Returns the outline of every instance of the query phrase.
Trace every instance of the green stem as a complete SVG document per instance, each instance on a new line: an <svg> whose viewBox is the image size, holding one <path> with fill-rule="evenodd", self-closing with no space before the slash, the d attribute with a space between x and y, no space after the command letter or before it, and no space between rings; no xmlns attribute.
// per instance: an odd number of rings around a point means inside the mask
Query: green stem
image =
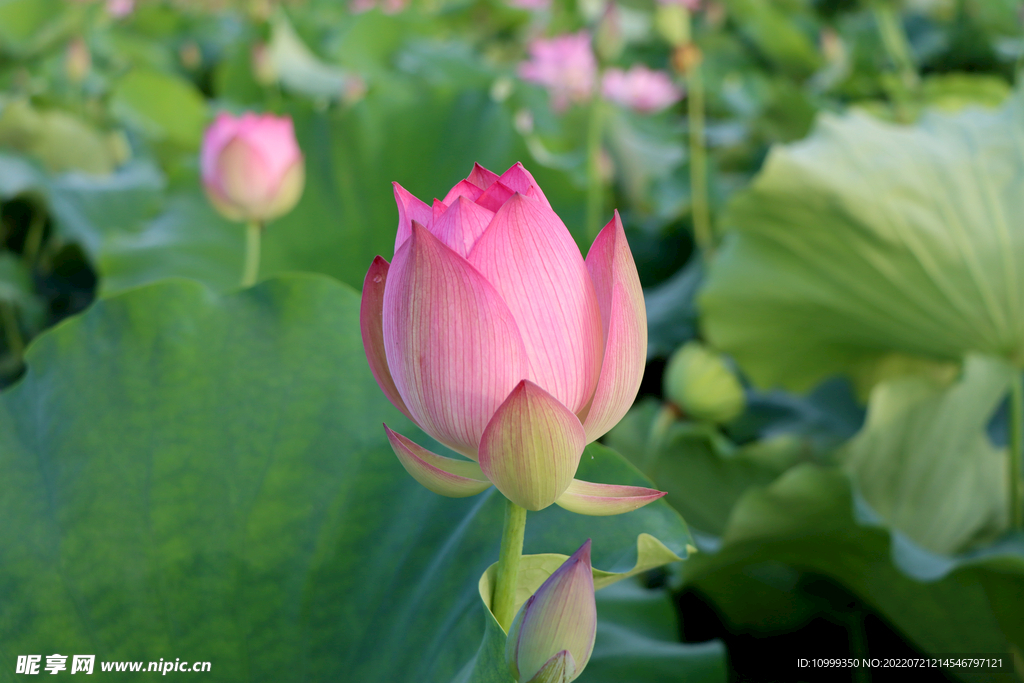
<svg viewBox="0 0 1024 683"><path fill-rule="evenodd" d="M686 70L690 147L690 158L692 213L695 240L705 259L710 258L714 248L711 227L707 173L707 154L705 136L705 113L704 88L699 63L693 63Z"/></svg>
<svg viewBox="0 0 1024 683"><path fill-rule="evenodd" d="M263 227L262 223L256 220L248 222L246 230L246 246L244 267L241 282L241 286L244 288L250 287L256 283L259 270L260 256L260 246Z"/></svg>
<svg viewBox="0 0 1024 683"><path fill-rule="evenodd" d="M600 221L603 202L603 181L601 177L601 161L603 129L603 103L601 99L595 96L590 109L587 134L587 179L586 224L588 241L593 241L597 236L602 226Z"/></svg>
<svg viewBox="0 0 1024 683"><path fill-rule="evenodd" d="M1015 372L1012 379L1009 409L1010 413L1010 431L1008 448L1010 496L1011 528L1020 530L1024 528L1024 478L1022 478L1022 468L1024 468L1024 455L1022 451L1024 447L1024 379L1020 372Z"/></svg>
<svg viewBox="0 0 1024 683"><path fill-rule="evenodd" d="M45 215L40 209L36 208L33 212L32 220L24 242L23 253L24 258L29 267L35 266L41 246L45 227Z"/></svg>
<svg viewBox="0 0 1024 683"><path fill-rule="evenodd" d="M878 0L872 4L872 9L885 50L896 71L898 88L891 94L896 102L898 113L903 120L908 118L906 107L912 93L916 90L919 83L919 77L903 27L892 4L886 0Z"/></svg>
<svg viewBox="0 0 1024 683"><path fill-rule="evenodd" d="M24 347L24 341L19 326L15 309L11 302L4 300L0 300L0 320L3 326L8 349L20 364L23 355Z"/></svg>
<svg viewBox="0 0 1024 683"><path fill-rule="evenodd" d="M520 560L522 553L527 511L511 501L507 501L496 580L491 603L492 612L502 629L507 633L515 616L514 610Z"/></svg>

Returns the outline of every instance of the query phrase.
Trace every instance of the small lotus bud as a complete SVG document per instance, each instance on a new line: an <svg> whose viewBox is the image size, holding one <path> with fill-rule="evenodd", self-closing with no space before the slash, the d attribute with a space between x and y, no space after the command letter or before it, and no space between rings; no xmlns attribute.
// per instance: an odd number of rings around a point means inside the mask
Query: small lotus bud
<svg viewBox="0 0 1024 683"><path fill-rule="evenodd" d="M188 41L179 46L179 59L183 67L189 71L193 71L199 68L202 63L202 53L198 44L194 41Z"/></svg>
<svg viewBox="0 0 1024 683"><path fill-rule="evenodd" d="M745 409L745 398L743 389L738 379L726 364L720 355L704 347L700 342L693 341L686 344L675 352L669 362L664 375L664 392L666 397L688 415L696 419L724 423L736 418Z"/></svg>
<svg viewBox="0 0 1024 683"><path fill-rule="evenodd" d="M655 12L655 27L659 34L671 45L675 47L683 45L689 42L691 38L690 23L690 13L686 6L679 4L659 3Z"/></svg>
<svg viewBox="0 0 1024 683"><path fill-rule="evenodd" d="M684 74L701 63L703 58L700 49L692 43L687 43L674 50L671 57L671 62L673 67L677 73Z"/></svg>
<svg viewBox="0 0 1024 683"><path fill-rule="evenodd" d="M74 83L81 83L87 76L91 68L91 53L84 39L80 37L76 37L68 44L65 56L65 68L68 79Z"/></svg>
<svg viewBox="0 0 1024 683"><path fill-rule="evenodd" d="M594 41L597 54L605 61L615 61L623 52L626 42L623 33L621 15L615 3L610 3L606 9L597 29Z"/></svg>
<svg viewBox="0 0 1024 683"><path fill-rule="evenodd" d="M491 87L490 92L491 99L496 102L503 102L509 97L513 90L513 83L511 79L504 77L500 77L494 81Z"/></svg>
<svg viewBox="0 0 1024 683"><path fill-rule="evenodd" d="M291 118L249 113L237 118L222 112L205 133L201 153L201 167L203 183L210 201L221 214L232 220L268 221L291 211L301 195L304 185L304 163L302 154L295 139Z"/></svg>
<svg viewBox="0 0 1024 683"><path fill-rule="evenodd" d="M516 131L523 135L531 135L534 131L534 118L531 111L525 108L519 110L515 113L513 121Z"/></svg>
<svg viewBox="0 0 1024 683"><path fill-rule="evenodd" d="M506 660L513 678L519 683L569 683L581 674L592 654L596 635L597 616L590 556L591 543L589 539L552 574L522 606L510 627L506 647Z"/></svg>
<svg viewBox="0 0 1024 683"><path fill-rule="evenodd" d="M135 6L135 0L107 0L106 6L106 10L109 15L114 18L119 19L126 17L134 12Z"/></svg>
<svg viewBox="0 0 1024 683"><path fill-rule="evenodd" d="M269 50L265 43L258 43L253 45L251 52L251 65L254 80L260 85L267 86L274 84L278 78L277 70Z"/></svg>

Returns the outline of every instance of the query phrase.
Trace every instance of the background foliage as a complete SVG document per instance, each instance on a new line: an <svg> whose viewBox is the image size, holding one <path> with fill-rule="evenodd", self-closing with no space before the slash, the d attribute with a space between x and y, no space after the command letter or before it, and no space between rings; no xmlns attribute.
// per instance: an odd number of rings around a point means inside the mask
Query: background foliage
<svg viewBox="0 0 1024 683"><path fill-rule="evenodd" d="M0 15L0 458L5 478L0 539L0 678L11 677L19 653L94 652L102 659L208 658L223 680L459 680L486 654L486 620L475 582L495 558L500 506L494 492L466 500L439 499L416 486L391 455L377 423L401 421L367 374L356 326L357 290L374 255L391 255L396 219L391 181L429 199L465 176L475 161L498 171L524 161L585 252L589 245L587 204L596 200L602 222L618 207L646 290L651 339L648 369L636 407L584 460L585 477L651 481L669 494L664 501L620 518L586 519L555 509L531 516L526 551L569 553L592 536L596 568L626 572L638 561L637 535L650 532L684 560L599 591L598 648L582 680L867 680L864 672L795 670L796 657L990 654L1008 657L1024 673L1024 535L1010 529L1007 469L1014 411L1008 404L1024 358L1024 237L1019 218L1024 190L1023 95L1013 89L1024 46L1017 0L729 0L706 2L691 18L704 102L659 5L650 0L556 0L534 11L495 0L137 2L126 15L106 1L1 0ZM244 230L215 214L199 186L197 154L203 129L218 110L290 114L306 159L307 184L297 208L267 228L260 286L239 293ZM662 112L642 113L598 99L555 113L545 90L516 76L531 39L588 28L602 68L643 64L669 73L690 95ZM664 373L673 351L696 340L712 367ZM948 668L921 673L935 680L1002 680L985 671ZM707 193L700 186L704 147L691 145L700 116L706 117ZM694 226L707 200L713 231L698 249ZM604 122L594 145L594 107Z"/></svg>

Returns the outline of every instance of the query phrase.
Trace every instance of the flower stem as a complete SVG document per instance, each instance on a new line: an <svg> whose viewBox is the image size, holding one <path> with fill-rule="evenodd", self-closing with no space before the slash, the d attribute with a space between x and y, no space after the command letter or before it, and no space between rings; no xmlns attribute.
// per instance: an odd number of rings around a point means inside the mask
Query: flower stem
<svg viewBox="0 0 1024 683"><path fill-rule="evenodd" d="M601 175L601 161L603 129L603 101L596 95L590 107L587 135L587 179L586 224L588 241L593 241L597 236L601 228L600 222L603 200L603 181Z"/></svg>
<svg viewBox="0 0 1024 683"><path fill-rule="evenodd" d="M887 0L876 0L872 5L872 9L884 48L896 72L895 86L890 94L894 101L896 112L900 120L909 121L911 116L908 106L912 93L917 89L919 78L916 66L913 61L908 40L894 8Z"/></svg>
<svg viewBox="0 0 1024 683"><path fill-rule="evenodd" d="M500 626L507 633L515 616L514 612L518 572L523 545L527 511L511 501L507 501L495 586L492 596L491 609Z"/></svg>
<svg viewBox="0 0 1024 683"><path fill-rule="evenodd" d="M1008 448L1009 470L1011 528L1019 530L1024 528L1024 477L1022 477L1022 468L1024 468L1024 456L1021 451L1024 447L1024 378L1020 372L1015 372L1012 379L1009 409L1010 413L1010 431Z"/></svg>
<svg viewBox="0 0 1024 683"><path fill-rule="evenodd" d="M0 300L0 321L3 327L8 350L17 360L20 365L24 350L24 341L19 326L15 308L11 302L4 300Z"/></svg>
<svg viewBox="0 0 1024 683"><path fill-rule="evenodd" d="M45 214L37 207L33 214L29 228L24 242L23 251L23 256L25 260L30 268L34 266L37 260L42 243L45 226Z"/></svg>
<svg viewBox="0 0 1024 683"><path fill-rule="evenodd" d="M694 238L705 259L710 258L714 248L711 226L707 172L707 155L705 135L705 112L704 89L699 60L695 58L686 68L690 148L690 160L692 211Z"/></svg>
<svg viewBox="0 0 1024 683"><path fill-rule="evenodd" d="M250 287L256 283L259 270L261 239L263 228L263 224L256 220L248 222L246 230L246 242L245 259L241 285L244 288Z"/></svg>

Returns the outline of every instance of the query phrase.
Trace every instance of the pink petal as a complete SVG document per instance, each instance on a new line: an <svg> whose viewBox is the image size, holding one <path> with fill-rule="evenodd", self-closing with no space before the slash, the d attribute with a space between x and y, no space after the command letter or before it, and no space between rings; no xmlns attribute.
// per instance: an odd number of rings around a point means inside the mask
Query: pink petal
<svg viewBox="0 0 1024 683"><path fill-rule="evenodd" d="M408 417L413 419L396 387L387 364L382 327L382 316L385 287L389 268L388 262L378 255L372 263L365 277L363 286L360 313L360 323L364 348L371 371L382 391L395 407Z"/></svg>
<svg viewBox="0 0 1024 683"><path fill-rule="evenodd" d="M622 514L637 509L666 495L667 493L648 488L629 486L592 483L574 479L564 493L556 500L556 504L565 509L578 514L597 516L606 516Z"/></svg>
<svg viewBox="0 0 1024 683"><path fill-rule="evenodd" d="M426 225L430 225L433 215L432 208L407 191L395 181L393 187L399 214L399 222L396 236L395 249L396 254L401 246L411 237L411 225L413 221Z"/></svg>
<svg viewBox="0 0 1024 683"><path fill-rule="evenodd" d="M476 242L484 232L494 217L494 213L478 205L466 197L459 195L440 217L436 217L434 223L431 227L431 232L454 251L463 257L467 256Z"/></svg>
<svg viewBox="0 0 1024 683"><path fill-rule="evenodd" d="M529 510L541 510L556 501L572 481L585 445L585 433L577 417L548 393L528 380L522 380L497 410L484 432L480 443L479 460L482 471L509 500Z"/></svg>
<svg viewBox="0 0 1024 683"><path fill-rule="evenodd" d="M499 176L475 162L473 169L470 174L466 179L469 182L484 190L488 188L497 180Z"/></svg>
<svg viewBox="0 0 1024 683"><path fill-rule="evenodd" d="M647 320L643 294L638 275L617 211L595 240L587 257L586 265L592 279L599 303L605 334L604 357L596 390L584 420L588 442L592 442L610 430L627 412L638 392L645 367L647 347Z"/></svg>
<svg viewBox="0 0 1024 683"><path fill-rule="evenodd" d="M492 184L476 199L476 203L485 208L493 212L497 212L505 202L516 193L499 181Z"/></svg>
<svg viewBox="0 0 1024 683"><path fill-rule="evenodd" d="M432 205L432 213L431 224L425 224L436 236L436 233L433 229L433 221L435 221L442 216L448 207L442 201L435 198Z"/></svg>
<svg viewBox="0 0 1024 683"><path fill-rule="evenodd" d="M466 197L472 201L476 201L479 196L483 193L483 188L479 187L468 180L462 180L453 187L448 193L443 200L444 204L450 206L455 199L460 196Z"/></svg>
<svg viewBox="0 0 1024 683"><path fill-rule="evenodd" d="M469 260L499 292L514 316L529 358L529 373L523 375L542 387L574 413L583 408L593 393L600 370L603 343L600 310L591 280L575 242L556 214L539 201L517 194L500 209L469 255Z"/></svg>
<svg viewBox="0 0 1024 683"><path fill-rule="evenodd" d="M514 191L527 196L533 196L541 200L541 202L550 208L550 204L540 187L530 172L518 161L504 173L500 176L499 181L506 186Z"/></svg>
<svg viewBox="0 0 1024 683"><path fill-rule="evenodd" d="M302 153L296 141L292 119L288 116L278 117L271 114L259 115L249 111L240 117L237 136L259 152L267 167L268 174L275 179L275 188L288 169L302 159Z"/></svg>
<svg viewBox="0 0 1024 683"><path fill-rule="evenodd" d="M387 361L397 388L415 421L431 436L459 452L475 459L480 438L492 415L524 375L527 363L523 344L513 316L494 288L465 260L416 222L412 227L413 235L399 250L388 275L383 304L383 332Z"/></svg>
<svg viewBox="0 0 1024 683"><path fill-rule="evenodd" d="M422 485L433 492L447 497L460 498L478 494L490 487L491 483L483 474L478 463L458 460L434 454L384 425L388 439L396 455L407 472Z"/></svg>
<svg viewBox="0 0 1024 683"><path fill-rule="evenodd" d="M201 149L200 160L201 173L204 183L210 184L216 182L217 172L217 160L222 150L236 135L240 121L226 112L221 112L216 117L213 123L205 131Z"/></svg>

